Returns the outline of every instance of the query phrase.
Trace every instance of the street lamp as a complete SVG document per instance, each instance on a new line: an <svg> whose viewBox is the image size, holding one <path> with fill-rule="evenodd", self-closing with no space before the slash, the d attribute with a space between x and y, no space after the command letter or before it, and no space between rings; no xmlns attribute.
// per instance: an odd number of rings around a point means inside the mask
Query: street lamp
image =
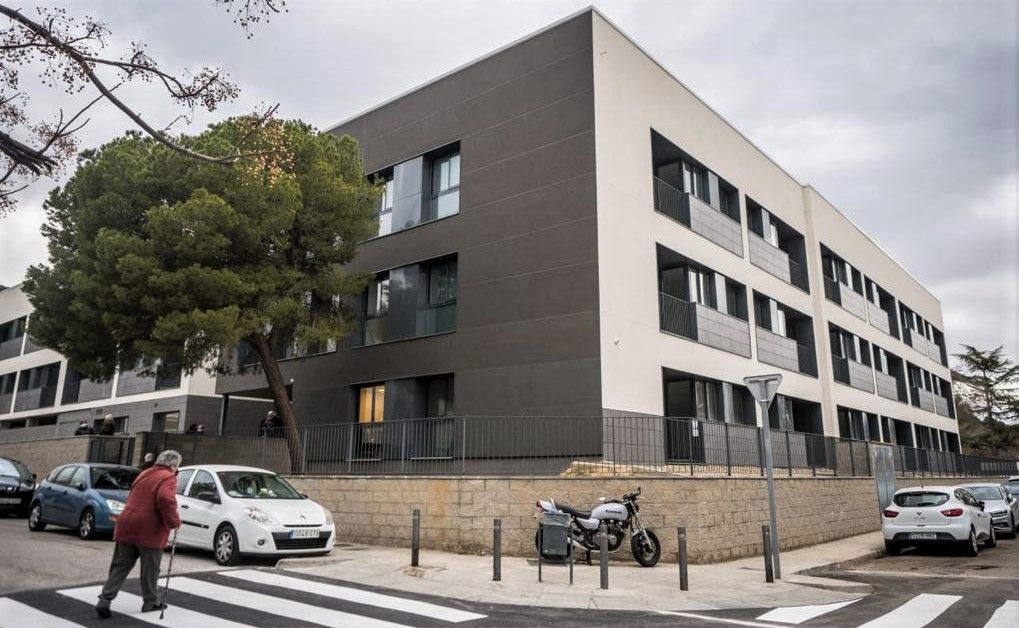
<svg viewBox="0 0 1019 628"><path fill-rule="evenodd" d="M776 394L782 379L782 374L772 374L746 377L743 381L761 407L762 413L762 437L764 450L763 455L766 467L766 473L769 502L770 526L770 531L772 542L774 575L777 580L781 578L775 492L774 487L772 448L768 410Z"/></svg>

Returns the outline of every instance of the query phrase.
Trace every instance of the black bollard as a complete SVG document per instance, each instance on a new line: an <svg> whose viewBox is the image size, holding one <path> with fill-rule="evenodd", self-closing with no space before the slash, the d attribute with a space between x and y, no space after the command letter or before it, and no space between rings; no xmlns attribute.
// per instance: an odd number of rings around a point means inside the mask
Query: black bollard
<svg viewBox="0 0 1019 628"><path fill-rule="evenodd" d="M600 588L606 591L609 587L608 574L608 538L606 524L602 523L599 527L600 572Z"/></svg>
<svg viewBox="0 0 1019 628"><path fill-rule="evenodd" d="M677 527L677 540L680 588L683 592L688 590L688 570L687 566L688 562L686 527Z"/></svg>
<svg viewBox="0 0 1019 628"><path fill-rule="evenodd" d="M412 517L411 562L411 566L415 567L419 566L420 534L420 509L414 509Z"/></svg>
<svg viewBox="0 0 1019 628"><path fill-rule="evenodd" d="M765 524L762 527L763 549L765 562L765 574L767 583L774 583L774 568L772 554L771 536L769 526Z"/></svg>
<svg viewBox="0 0 1019 628"><path fill-rule="evenodd" d="M493 524L493 581L501 581L501 519L495 518Z"/></svg>

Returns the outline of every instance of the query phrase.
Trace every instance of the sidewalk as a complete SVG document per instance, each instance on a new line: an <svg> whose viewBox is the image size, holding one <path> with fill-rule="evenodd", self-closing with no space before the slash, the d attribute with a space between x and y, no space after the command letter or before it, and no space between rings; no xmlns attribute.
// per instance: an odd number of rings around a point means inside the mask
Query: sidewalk
<svg viewBox="0 0 1019 628"><path fill-rule="evenodd" d="M664 562L651 569L640 568L635 562L609 564L609 590L600 590L597 557L591 566L576 564L574 568L575 585L568 585L568 565L545 565L542 584L537 581L537 565L533 559L503 557L501 582L492 582L492 557L454 554L421 550L419 568L410 568L410 549L366 546L338 546L329 557L313 559L283 559L276 568L414 593L451 597L472 602L568 608L693 611L825 604L857 599L869 593L868 585L803 575L796 572L875 555L883 546L880 531L821 545L785 552L780 556L784 579L773 584L764 583L763 558L743 559L725 563L689 566L689 592L679 591L677 564Z"/></svg>

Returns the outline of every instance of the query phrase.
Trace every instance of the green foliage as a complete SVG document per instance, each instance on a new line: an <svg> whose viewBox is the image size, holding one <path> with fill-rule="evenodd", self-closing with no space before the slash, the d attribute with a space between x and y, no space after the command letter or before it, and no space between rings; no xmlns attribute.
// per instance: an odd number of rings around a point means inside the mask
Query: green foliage
<svg viewBox="0 0 1019 628"><path fill-rule="evenodd" d="M964 453L1011 459L1019 459L1019 425L1006 425L998 421L990 422L984 421L977 417L966 401L957 396L956 405L960 437L963 447Z"/></svg>
<svg viewBox="0 0 1019 628"><path fill-rule="evenodd" d="M962 353L954 354L959 361L962 371L955 376L963 385L960 395L978 417L992 422L997 421L1007 422L1018 417L1016 410L1019 405L1017 398L1016 387L1019 382L1019 365L1014 364L1005 354L1002 346L989 350L981 350L969 345L964 344Z"/></svg>
<svg viewBox="0 0 1019 628"><path fill-rule="evenodd" d="M354 257L358 243L374 235L378 190L366 180L355 140L318 133L300 122L281 123L269 149L283 152L288 157L279 171L240 162L227 166L204 163L187 157L135 132L81 155L76 173L64 186L52 192L46 206L48 222L42 229L49 242L50 264L30 268L24 287L35 309L31 332L37 342L65 354L87 377L108 378L120 367L133 367L142 357L159 358L189 371L210 367L219 349L261 336L269 341L290 332L303 342L322 342L349 334L353 318L348 299L332 297L359 294L366 278L347 273L342 266ZM210 151L232 147L247 130L240 121L227 121L182 142L196 150Z"/></svg>

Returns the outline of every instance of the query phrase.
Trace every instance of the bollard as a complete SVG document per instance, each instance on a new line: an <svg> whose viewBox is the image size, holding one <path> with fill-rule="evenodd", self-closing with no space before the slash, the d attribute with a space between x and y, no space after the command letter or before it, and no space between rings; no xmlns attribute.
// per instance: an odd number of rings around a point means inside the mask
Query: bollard
<svg viewBox="0 0 1019 628"><path fill-rule="evenodd" d="M420 532L420 509L414 509L412 517L411 562L411 566L415 567L419 566Z"/></svg>
<svg viewBox="0 0 1019 628"><path fill-rule="evenodd" d="M538 583L542 582L542 558L543 536L543 524L539 522L538 537L537 551L538 565Z"/></svg>
<svg viewBox="0 0 1019 628"><path fill-rule="evenodd" d="M606 591L609 587L608 578L608 537L606 524L602 523L599 527L600 572L600 588Z"/></svg>
<svg viewBox="0 0 1019 628"><path fill-rule="evenodd" d="M765 574L767 583L774 583L774 578L771 537L769 526L765 524L762 527L763 549L765 562Z"/></svg>
<svg viewBox="0 0 1019 628"><path fill-rule="evenodd" d="M501 519L495 518L493 524L493 581L501 581Z"/></svg>
<svg viewBox="0 0 1019 628"><path fill-rule="evenodd" d="M686 528L684 527L677 527L679 578L681 591L688 591L688 573L687 564L688 562Z"/></svg>

